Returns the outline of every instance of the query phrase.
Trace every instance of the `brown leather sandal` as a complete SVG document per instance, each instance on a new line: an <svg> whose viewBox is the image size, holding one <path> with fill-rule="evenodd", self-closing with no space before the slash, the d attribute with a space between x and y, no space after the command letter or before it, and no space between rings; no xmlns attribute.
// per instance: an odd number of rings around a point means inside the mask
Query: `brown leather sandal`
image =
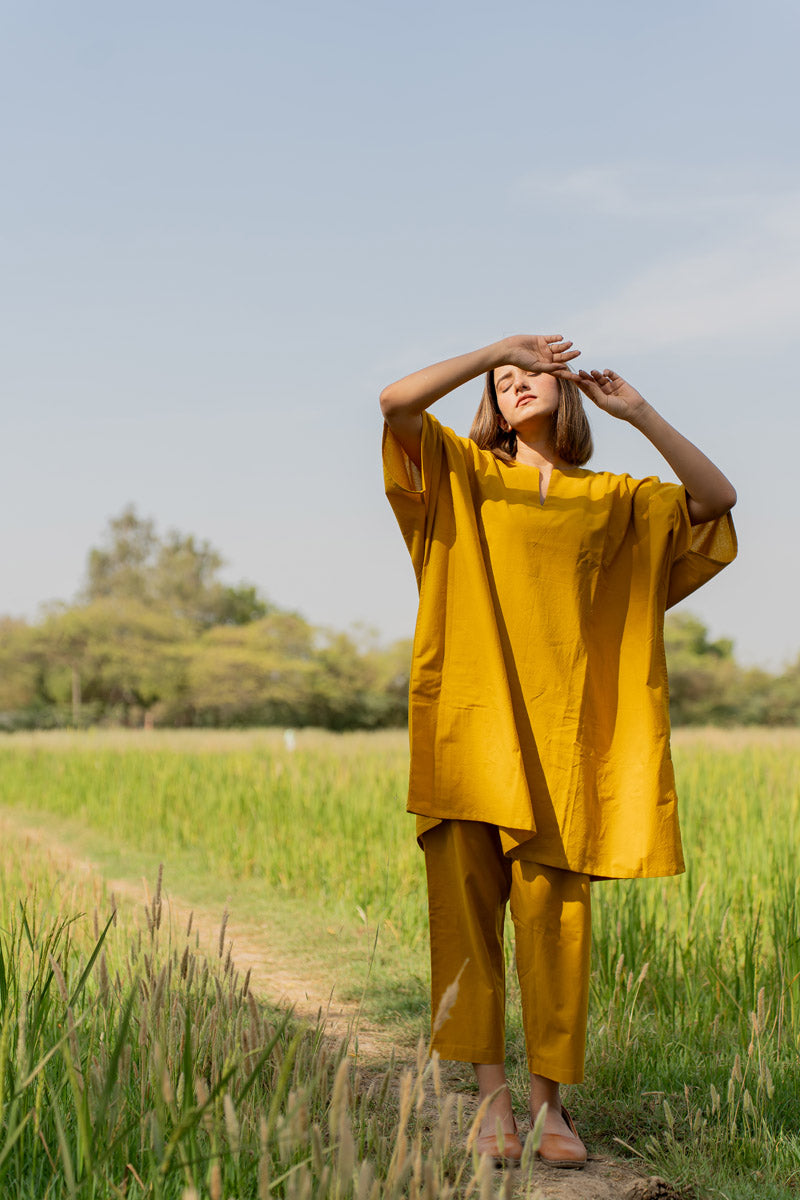
<svg viewBox="0 0 800 1200"><path fill-rule="evenodd" d="M514 1133L503 1132L503 1148L501 1152L496 1133L488 1134L477 1137L474 1144L478 1154L490 1156L494 1159L494 1166L498 1168L514 1168L520 1166L523 1150L523 1146L518 1134L516 1122L514 1122Z"/></svg>
<svg viewBox="0 0 800 1200"><path fill-rule="evenodd" d="M573 1137L568 1137L562 1134L543 1134L537 1155L542 1162L549 1166L560 1168L582 1169L587 1161L587 1151L578 1134L571 1117L566 1109L562 1106L561 1113Z"/></svg>

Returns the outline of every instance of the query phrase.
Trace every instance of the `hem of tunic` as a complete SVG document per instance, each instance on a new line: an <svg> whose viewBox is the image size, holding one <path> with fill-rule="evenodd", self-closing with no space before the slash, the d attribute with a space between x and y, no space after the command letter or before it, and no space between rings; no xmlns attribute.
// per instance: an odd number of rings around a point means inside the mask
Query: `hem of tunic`
<svg viewBox="0 0 800 1200"><path fill-rule="evenodd" d="M597 882L628 879L664 878L677 876L685 872L685 863L682 857L678 857L671 863L610 868L607 863L592 859L570 860L561 846L559 854L530 844L536 840L536 833L531 831L525 838L527 831L498 826L505 857L538 864L589 876L590 882ZM448 818L412 813L417 818L416 839L420 849L424 849L423 838L425 834Z"/></svg>

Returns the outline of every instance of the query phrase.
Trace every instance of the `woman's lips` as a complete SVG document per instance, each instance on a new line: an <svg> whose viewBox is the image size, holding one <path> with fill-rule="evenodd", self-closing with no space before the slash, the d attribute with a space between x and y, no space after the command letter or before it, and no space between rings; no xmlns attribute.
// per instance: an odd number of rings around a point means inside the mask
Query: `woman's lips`
<svg viewBox="0 0 800 1200"><path fill-rule="evenodd" d="M525 393L518 398L516 403L516 407L519 407L521 404L530 400L536 399L535 395L531 393Z"/></svg>

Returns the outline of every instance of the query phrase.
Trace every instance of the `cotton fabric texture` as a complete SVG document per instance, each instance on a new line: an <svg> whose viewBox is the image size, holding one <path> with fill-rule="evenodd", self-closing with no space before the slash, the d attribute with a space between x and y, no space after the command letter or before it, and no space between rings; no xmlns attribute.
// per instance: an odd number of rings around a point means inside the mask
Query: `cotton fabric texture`
<svg viewBox="0 0 800 1200"><path fill-rule="evenodd" d="M505 1059L505 961L503 938L505 910L508 902L515 929L515 953L529 1071L566 1084L583 1080L590 971L591 914L589 877L505 856L497 827L481 822L445 820L426 832L423 838L428 882L431 955L432 1048L444 1059L478 1063L502 1063ZM459 987L448 1017L439 1024L436 1017L447 989L458 978Z"/></svg>
<svg viewBox="0 0 800 1200"><path fill-rule="evenodd" d="M692 528L683 486L580 468L553 469L545 502L539 503L539 471L525 464L506 464L424 413L420 472L385 425L383 441L385 489L412 558L420 593L410 686L411 759L408 810L418 815L417 837L445 818L480 821L498 825L505 854L601 879L673 875L684 869L669 741L668 689L663 639L663 612L710 579L736 556L736 536L730 515Z"/></svg>

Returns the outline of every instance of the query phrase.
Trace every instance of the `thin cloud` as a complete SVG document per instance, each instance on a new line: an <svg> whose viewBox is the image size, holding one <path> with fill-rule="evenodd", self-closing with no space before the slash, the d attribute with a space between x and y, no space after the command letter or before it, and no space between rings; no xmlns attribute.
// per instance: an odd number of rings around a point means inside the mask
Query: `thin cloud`
<svg viewBox="0 0 800 1200"><path fill-rule="evenodd" d="M574 314L569 323L571 329L580 329L582 342L602 344L606 352L613 354L634 342L642 353L707 338L731 340L766 335L796 339L798 326L798 296L800 292L800 192L769 196L739 196L740 219L727 220L717 227L710 221L705 248L664 254L664 247L674 241L667 228L658 243L658 257L603 294L601 299Z"/></svg>
<svg viewBox="0 0 800 1200"><path fill-rule="evenodd" d="M744 187L740 171L715 170L637 165L584 167L547 177L537 176L523 182L520 192L513 195L513 201L527 204L534 200L538 206L570 207L597 216L659 222L699 221L715 216L751 216L783 196L790 197L795 185L786 180L762 180L759 187Z"/></svg>

